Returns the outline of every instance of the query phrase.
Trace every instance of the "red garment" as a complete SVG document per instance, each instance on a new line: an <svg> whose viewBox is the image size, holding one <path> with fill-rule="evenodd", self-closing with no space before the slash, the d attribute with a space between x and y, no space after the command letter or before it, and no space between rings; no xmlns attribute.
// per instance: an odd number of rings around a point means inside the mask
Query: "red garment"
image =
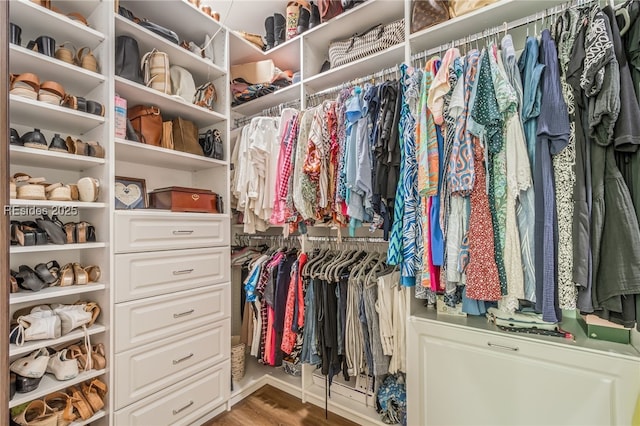
<svg viewBox="0 0 640 426"><path fill-rule="evenodd" d="M304 324L304 299L302 295L302 277L300 273L301 269L306 262L307 257L305 253L301 253L298 259L297 265L294 266L288 291L285 313L285 317L281 349L285 354L290 354L295 346L298 333L293 330L293 321L295 306L298 305L298 321L297 325L299 330ZM296 301L296 289L297 289L299 297Z"/></svg>
<svg viewBox="0 0 640 426"><path fill-rule="evenodd" d="M494 235L488 197L486 190L486 172L484 168L483 152L478 137L472 139L473 144L475 163L475 182L470 196L471 212L469 220L469 261L466 271L467 275L466 296L472 299L492 301L501 300L501 289L495 257L494 246Z"/></svg>

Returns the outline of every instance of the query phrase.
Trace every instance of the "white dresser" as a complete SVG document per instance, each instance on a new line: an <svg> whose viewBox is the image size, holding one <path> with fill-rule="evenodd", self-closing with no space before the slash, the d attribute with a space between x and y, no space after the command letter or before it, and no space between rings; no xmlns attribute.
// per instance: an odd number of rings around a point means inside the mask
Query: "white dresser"
<svg viewBox="0 0 640 426"><path fill-rule="evenodd" d="M167 425L190 424L225 403L230 394L230 264L228 218L223 215L176 213L156 211L117 211L115 219L115 249L114 366L115 376L114 399L114 424L141 425Z"/></svg>

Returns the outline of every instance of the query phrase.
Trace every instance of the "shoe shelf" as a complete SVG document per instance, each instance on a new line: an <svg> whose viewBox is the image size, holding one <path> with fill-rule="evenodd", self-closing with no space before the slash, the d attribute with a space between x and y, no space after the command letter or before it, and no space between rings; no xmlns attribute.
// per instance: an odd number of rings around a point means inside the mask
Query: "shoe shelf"
<svg viewBox="0 0 640 426"><path fill-rule="evenodd" d="M100 84L105 83L105 77L97 73L33 51L10 43L10 68L13 73L19 74L27 72L31 72L37 74L41 81L51 80L60 83L64 87L65 91L75 94L84 94L88 93Z"/></svg>
<svg viewBox="0 0 640 426"><path fill-rule="evenodd" d="M290 69L294 71L298 71L300 67L300 57L301 53L300 42L301 37L297 36L267 51L263 51L245 39L234 31L230 31L229 44L230 55L232 55L231 64L236 65L251 62L255 62L267 59L272 59L276 67L282 70Z"/></svg>
<svg viewBox="0 0 640 426"><path fill-rule="evenodd" d="M55 346L64 343L76 341L85 338L84 330L82 328L71 331L71 332L56 339L50 339L38 340L26 342L21 346L14 344L9 344L9 356L12 357L17 355L28 354L38 349L50 346ZM99 324L95 324L88 328L87 329L87 334L92 335L102 333L106 330L106 326Z"/></svg>
<svg viewBox="0 0 640 426"><path fill-rule="evenodd" d="M47 208L71 208L94 209L98 209L106 207L106 203L98 202L87 202L73 201L69 202L65 201L36 200L12 199L10 201L10 205L15 206L33 206Z"/></svg>
<svg viewBox="0 0 640 426"><path fill-rule="evenodd" d="M115 31L118 36L123 35L127 35L134 38L138 43L139 49L141 56L155 48L160 51L168 54L170 65L178 65L188 70L194 78L196 85L201 84L207 81L212 81L226 74L224 69L207 59L205 59L182 47L169 41L133 22L119 15L115 15ZM158 7L157 3L150 2L154 9L160 9L163 13L167 13L164 9L174 7L176 2L172 1L162 2L162 8ZM194 37L193 41L197 43L203 43L206 30L199 37ZM208 33L213 34L215 27L212 25ZM135 2L139 4L146 2ZM190 8L182 7L186 10Z"/></svg>
<svg viewBox="0 0 640 426"><path fill-rule="evenodd" d="M21 146L11 145L10 150L11 164L46 168L51 169L83 171L96 166L105 164L105 159L93 157L58 152L41 149L30 148Z"/></svg>
<svg viewBox="0 0 640 426"><path fill-rule="evenodd" d="M410 35L411 52L416 53L429 49L436 48L441 45L457 40L492 27L502 26L504 22L511 22L524 16L528 16L540 11L567 2L560 0L501 0L466 14L446 21Z"/></svg>
<svg viewBox="0 0 640 426"><path fill-rule="evenodd" d="M106 411L104 410L99 410L99 411L95 413L92 417L86 420L78 420L73 422L68 425L70 426L80 426L89 425L98 420L106 416Z"/></svg>
<svg viewBox="0 0 640 426"><path fill-rule="evenodd" d="M226 120L226 117L222 114L187 102L178 97L165 94L137 83L133 82L121 77L115 76L116 93L120 96L127 99L127 106L131 107L138 104L152 105L159 106L164 121L174 118L180 117L194 122L200 129Z"/></svg>
<svg viewBox="0 0 640 426"><path fill-rule="evenodd" d="M10 21L22 27L27 23L31 23L35 26L48 32L52 29L57 42L61 43L65 41L69 41L77 47L87 46L94 50L105 39L105 35L100 32L64 15L42 7L29 0L14 0L10 2ZM99 1L91 0L83 3L87 3L84 7L85 11L85 16L98 5ZM87 7L94 4L93 8Z"/></svg>
<svg viewBox="0 0 640 426"><path fill-rule="evenodd" d="M146 164L175 170L192 171L208 170L212 168L228 166L226 161L213 159L197 155L131 141L116 138L116 160L141 164Z"/></svg>
<svg viewBox="0 0 640 426"><path fill-rule="evenodd" d="M40 245L26 246L11 246L10 250L10 254L28 253L39 252L47 252L69 250L91 249L102 248L106 247L106 243L102 242L94 242L90 243L66 244L59 245L53 244Z"/></svg>
<svg viewBox="0 0 640 426"><path fill-rule="evenodd" d="M22 291L10 294L10 305L19 304L43 300L70 295L81 294L102 290L106 288L106 284L96 283L90 283L92 284L80 285L74 285L62 287L57 286L53 287L48 287L36 292L28 291Z"/></svg>
<svg viewBox="0 0 640 426"><path fill-rule="evenodd" d="M305 87L313 91L320 91L325 88L333 87L356 78L371 74L394 65L402 63L404 59L405 48L404 44L398 44L385 50L358 60L326 71L304 80Z"/></svg>
<svg viewBox="0 0 640 426"><path fill-rule="evenodd" d="M241 114L246 116L250 116L259 113L263 110L272 106L293 101L300 98L300 82L278 90L274 92L231 108L233 113Z"/></svg>
<svg viewBox="0 0 640 426"><path fill-rule="evenodd" d="M45 374L36 390L26 393L16 393L9 403L9 408L17 406L45 396L53 392L58 391L85 381L106 374L106 368L101 370L91 370L82 372L73 379L62 381L56 380L54 376L50 374Z"/></svg>
<svg viewBox="0 0 640 426"><path fill-rule="evenodd" d="M10 94L9 98L10 102L10 106L9 110L11 123L31 126L36 122L43 129L64 133L76 134L80 135L106 122L105 118L100 116L79 111L68 108L30 99L20 96Z"/></svg>

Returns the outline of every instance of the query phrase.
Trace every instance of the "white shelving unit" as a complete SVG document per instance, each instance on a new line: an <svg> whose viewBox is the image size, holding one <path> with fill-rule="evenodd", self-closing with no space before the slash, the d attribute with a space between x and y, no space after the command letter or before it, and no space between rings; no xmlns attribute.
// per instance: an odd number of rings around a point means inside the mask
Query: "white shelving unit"
<svg viewBox="0 0 640 426"><path fill-rule="evenodd" d="M56 132L64 139L69 136L86 141L98 141L105 149L105 159L30 148L21 146L10 146L9 155L10 168L9 175L23 171L33 176L44 176L48 182L76 183L81 177L90 176L100 181L100 200L94 203L12 199L9 204L13 209L13 220L33 220L39 216L39 211L58 212L63 223L87 221L95 227L98 242L93 243L10 247L10 267L17 271L20 265L32 266L55 259L60 265L77 262L84 266L97 265L101 270L100 282L66 287L49 287L37 292L23 291L11 294L8 315L12 317L14 312L40 304L62 303L69 304L79 300L94 301L100 306L101 312L97 322L86 330L93 344L102 343L107 351L107 369L83 372L73 380L59 381L49 374L44 376L37 389L29 393L15 395L10 401L11 408L98 376L109 387L111 314L110 309L111 290L109 246L110 237L111 173L110 161L113 151L110 135L113 96L110 81L113 52L108 18L114 3L95 0L73 0L53 3L57 10L49 10L29 0L16 0L9 3L10 21L22 28L22 45L9 45L9 72L14 73L35 73L41 81L53 81L61 84L66 93L101 103L105 108L105 117L14 95L9 96L10 125L22 135L35 128L41 129L48 142ZM57 47L64 42L69 42L77 49L89 47L98 61L98 73L25 48L27 42L44 34L54 38ZM44 347L60 347L82 340L85 336L84 330L79 328L56 339L29 341L20 346L11 343L7 351L11 361ZM109 425L111 405L107 396L105 408L89 419L95 425ZM71 12L81 13L88 20L88 26L67 16ZM88 424L88 420L73 423Z"/></svg>

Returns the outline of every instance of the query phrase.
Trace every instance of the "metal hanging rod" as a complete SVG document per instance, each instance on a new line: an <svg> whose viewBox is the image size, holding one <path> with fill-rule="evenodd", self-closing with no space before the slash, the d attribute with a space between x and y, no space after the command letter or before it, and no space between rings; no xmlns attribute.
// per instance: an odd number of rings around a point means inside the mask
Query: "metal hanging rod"
<svg viewBox="0 0 640 426"><path fill-rule="evenodd" d="M598 2L600 0L573 0L573 1L558 5L519 19L509 22L503 22L502 25L492 27L468 36L445 43L433 48L422 51L411 56L411 62L428 58L436 54L457 46L468 45L473 42L491 37L502 32L506 33L510 30L546 19L563 12L572 7L577 7L582 8Z"/></svg>
<svg viewBox="0 0 640 426"><path fill-rule="evenodd" d="M399 65L395 65L395 66L379 71L363 77L357 78L333 87L325 89L315 93L307 95L307 100L313 100L337 93L344 89L350 88L354 86L368 82L380 80L390 75L399 73L400 69Z"/></svg>
<svg viewBox="0 0 640 426"><path fill-rule="evenodd" d="M300 109L301 105L300 100L298 99L287 102L284 102L280 104L264 109L260 112L250 116L247 116L234 119L234 129L242 127L245 125L250 123L253 118L262 117L276 117L280 116L285 108L289 108Z"/></svg>
<svg viewBox="0 0 640 426"><path fill-rule="evenodd" d="M326 236L308 236L306 241L315 242L333 242L354 243L352 242L358 243L362 242L367 243L387 243L389 242L380 237L348 237Z"/></svg>

